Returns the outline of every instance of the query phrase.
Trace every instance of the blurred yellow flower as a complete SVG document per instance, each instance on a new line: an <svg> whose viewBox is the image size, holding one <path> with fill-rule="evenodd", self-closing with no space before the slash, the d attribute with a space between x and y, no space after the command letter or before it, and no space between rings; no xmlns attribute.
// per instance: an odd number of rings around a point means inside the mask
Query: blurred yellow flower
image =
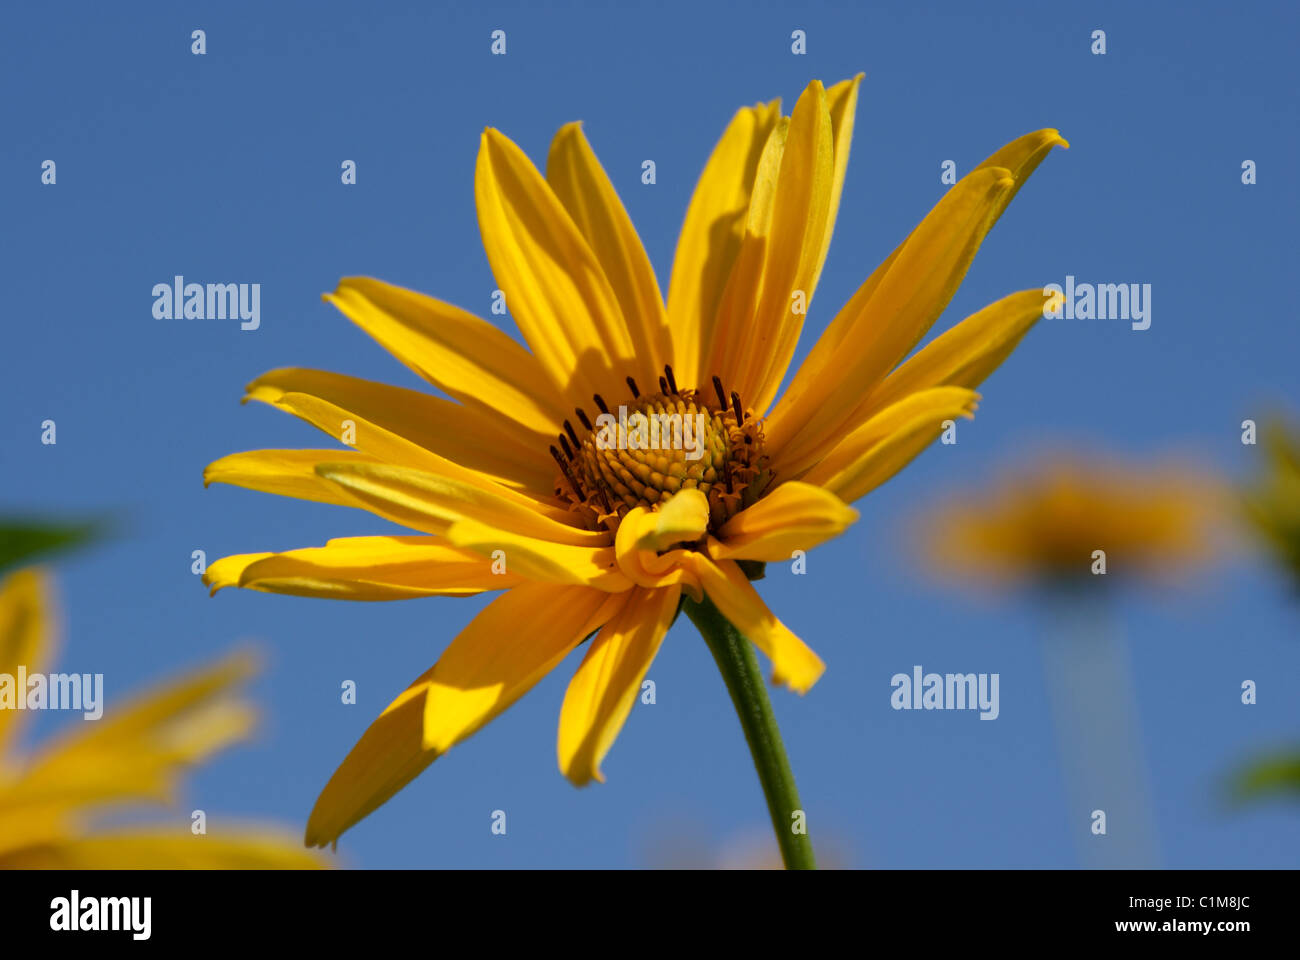
<svg viewBox="0 0 1300 960"><path fill-rule="evenodd" d="M13 739L25 712L16 708L15 696L33 699L15 677L32 677L52 661L55 631L46 576L37 568L20 569L0 582L0 677L6 693L0 704L0 868L136 869L141 868L313 868L322 864L286 835L259 827L197 836L191 832L189 818L169 826L95 828L91 815L148 803L172 803L181 773L250 731L255 719L250 707L233 695L231 688L248 677L253 666L247 656L236 656L105 711L99 719L82 720L35 756L18 756Z"/></svg>
<svg viewBox="0 0 1300 960"><path fill-rule="evenodd" d="M1212 560L1226 508L1225 490L1212 475L1182 464L1134 465L1082 454L1045 455L1031 464L1010 472L990 490L953 498L928 512L921 524L920 539L925 557L939 575L985 583L1105 581L1112 577L1170 582Z"/></svg>

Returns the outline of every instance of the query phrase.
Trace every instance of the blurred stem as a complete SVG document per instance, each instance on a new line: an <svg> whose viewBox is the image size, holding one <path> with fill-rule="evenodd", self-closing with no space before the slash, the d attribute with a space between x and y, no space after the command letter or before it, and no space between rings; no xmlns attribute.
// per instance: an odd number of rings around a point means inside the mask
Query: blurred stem
<svg viewBox="0 0 1300 960"><path fill-rule="evenodd" d="M719 667L745 735L765 797L784 864L787 869L815 869L813 849L808 833L795 833L792 828L792 813L802 810L795 782L766 690L766 686L750 643L717 609L706 596L700 605L686 598L682 608L699 630Z"/></svg>
<svg viewBox="0 0 1300 960"><path fill-rule="evenodd" d="M1106 868L1155 868L1159 861L1148 771L1143 749L1135 687L1126 643L1116 622L1109 592L1090 581L1054 587L1049 593L1052 624L1044 633L1044 663L1059 737L1070 811L1070 827L1078 841L1083 865ZM1101 837L1087 829L1096 809L1106 812L1107 833Z"/></svg>

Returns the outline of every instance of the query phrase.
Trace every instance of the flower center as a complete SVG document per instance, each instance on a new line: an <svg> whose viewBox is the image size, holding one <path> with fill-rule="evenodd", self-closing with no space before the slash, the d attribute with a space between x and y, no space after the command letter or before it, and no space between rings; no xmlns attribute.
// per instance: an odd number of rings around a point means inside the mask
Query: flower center
<svg viewBox="0 0 1300 960"><path fill-rule="evenodd" d="M599 413L593 422L582 408L575 409L582 433L566 420L557 446L549 448L560 469L555 492L581 514L589 527L616 530L620 519L635 507L657 508L682 489L697 489L706 495L710 510L709 529L716 530L738 511L756 500L771 479L763 452L763 436L760 422L744 409L735 391L728 398L718 377L712 378L716 398L707 399L700 391L678 389L671 367L666 367L657 393L643 396L632 377L626 378L632 397L612 410L599 394L592 398Z"/></svg>

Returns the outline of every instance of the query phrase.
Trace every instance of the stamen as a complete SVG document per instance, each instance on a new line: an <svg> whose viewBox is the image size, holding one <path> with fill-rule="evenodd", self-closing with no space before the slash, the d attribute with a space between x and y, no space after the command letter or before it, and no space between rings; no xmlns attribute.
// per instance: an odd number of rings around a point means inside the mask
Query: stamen
<svg viewBox="0 0 1300 960"><path fill-rule="evenodd" d="M582 407L573 407L574 420L563 420L563 430L549 450L562 475L555 479L555 496L568 503L585 527L615 532L628 511L641 507L654 511L682 489L697 489L706 495L709 510L708 529L717 530L743 508L757 500L770 485L771 473L764 451L762 420L745 409L739 391L726 392L721 376L711 376L718 403L705 402L707 390L681 389L671 365L665 364L657 385L647 394L632 375L624 377L629 394L623 399L645 416L702 418L702 442L694 459L669 441L653 441L654 448L620 443L611 448L596 433L594 421ZM610 408L601 394L592 394L592 400L602 417L610 417Z"/></svg>
<svg viewBox="0 0 1300 960"><path fill-rule="evenodd" d="M554 445L551 445L549 449L551 454L559 466L562 473L568 483L569 483L575 497L579 499L583 499L581 489L570 472L568 464Z"/></svg>
<svg viewBox="0 0 1300 960"><path fill-rule="evenodd" d="M679 392L671 366L666 364L664 369L668 384L671 393L676 394Z"/></svg>
<svg viewBox="0 0 1300 960"><path fill-rule="evenodd" d="M713 375L712 382L718 397L721 410L725 411L729 405L719 376Z"/></svg>

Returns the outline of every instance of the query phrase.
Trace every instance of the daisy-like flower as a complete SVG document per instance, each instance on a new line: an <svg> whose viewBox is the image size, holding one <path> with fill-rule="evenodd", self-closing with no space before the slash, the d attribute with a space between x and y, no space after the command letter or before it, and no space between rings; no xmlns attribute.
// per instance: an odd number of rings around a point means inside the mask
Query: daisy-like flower
<svg viewBox="0 0 1300 960"><path fill-rule="evenodd" d="M1045 455L1007 475L990 490L957 497L927 513L922 539L934 568L941 574L980 582L1033 583L1104 583L1113 578L1171 582L1210 562L1219 539L1227 506L1224 489L1215 478L1185 464L1126 464L1099 456L1073 455Z"/></svg>
<svg viewBox="0 0 1300 960"><path fill-rule="evenodd" d="M179 825L111 827L96 824L99 816L144 804L173 802L181 773L250 731L254 717L251 709L232 689L250 674L249 658L238 655L119 705L110 704L99 719L81 722L33 756L20 756L14 744L24 712L18 709L17 698L30 696L16 678L35 676L53 660L54 632L47 578L38 568L26 568L0 581L0 868L127 869L314 868L322 864L278 831L248 827L194 836L187 817Z"/></svg>
<svg viewBox="0 0 1300 960"><path fill-rule="evenodd" d="M212 463L205 479L367 510L416 531L414 535L349 538L308 549L227 557L208 568L208 585L368 601L504 590L382 714L328 782L308 822L306 842L325 845L379 806L441 754L489 722L595 632L563 700L558 737L559 767L578 786L601 778L600 766L683 599L710 604L771 661L773 680L802 694L823 672L823 661L769 611L745 574L749 563L784 560L842 532L857 516L848 504L887 480L939 434L944 420L973 415L976 385L1004 359L1043 311L1042 288L1015 293L968 318L899 366L948 304L987 231L1060 136L1046 129L1009 143L959 181L843 307L777 401L828 249L847 164L860 77L830 87L811 82L787 118L776 101L738 110L709 159L686 213L666 299L628 216L578 124L565 125L553 139L544 176L515 144L493 128L482 134L475 179L478 218L488 260L528 348L473 315L438 300L368 278L346 278L326 299L449 399L312 370L278 369L251 383L247 396L295 414L337 438L344 420L355 426L353 450L257 450ZM643 443L638 424L676 414L701 429L695 441Z"/></svg>

